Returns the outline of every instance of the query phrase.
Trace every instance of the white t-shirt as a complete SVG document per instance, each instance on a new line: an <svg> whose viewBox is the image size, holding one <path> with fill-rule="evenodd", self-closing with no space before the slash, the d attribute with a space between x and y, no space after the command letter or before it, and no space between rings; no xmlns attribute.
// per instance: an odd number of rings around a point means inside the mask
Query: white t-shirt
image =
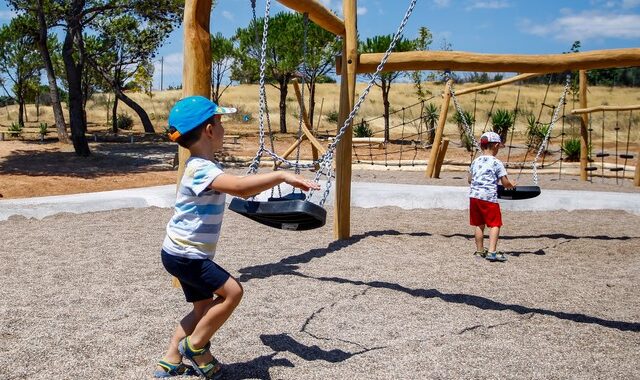
<svg viewBox="0 0 640 380"><path fill-rule="evenodd" d="M222 223L225 204L226 194L207 188L217 176L223 173L222 169L214 162L196 157L190 157L186 163L185 170L179 186L173 216L168 223L163 248L168 254L195 259L213 259Z"/></svg>
<svg viewBox="0 0 640 380"><path fill-rule="evenodd" d="M469 193L469 197L479 199L495 203L498 203L497 196L497 186L500 178L508 174L502 162L493 156L487 155L483 155L476 158L472 163L469 169L471 176L471 183Z"/></svg>

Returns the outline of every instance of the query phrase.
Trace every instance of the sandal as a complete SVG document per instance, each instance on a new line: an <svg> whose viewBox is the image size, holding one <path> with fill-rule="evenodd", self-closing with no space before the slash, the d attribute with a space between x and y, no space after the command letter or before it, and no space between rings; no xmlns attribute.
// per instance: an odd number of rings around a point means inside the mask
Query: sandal
<svg viewBox="0 0 640 380"><path fill-rule="evenodd" d="M172 363L167 361L163 359L158 362L158 366L162 368L155 371L153 375L156 378L166 378L176 376L197 376L198 374L192 367L180 362L181 363Z"/></svg>
<svg viewBox="0 0 640 380"><path fill-rule="evenodd" d="M193 368L198 374L206 379L211 380L219 379L222 375L222 371L223 369L221 364L214 356L211 361L203 365L198 365L195 359L195 357L203 355L209 351L210 345L209 343L200 349L195 349L191 344L189 340L189 335L179 342L178 349L183 356L193 364Z"/></svg>

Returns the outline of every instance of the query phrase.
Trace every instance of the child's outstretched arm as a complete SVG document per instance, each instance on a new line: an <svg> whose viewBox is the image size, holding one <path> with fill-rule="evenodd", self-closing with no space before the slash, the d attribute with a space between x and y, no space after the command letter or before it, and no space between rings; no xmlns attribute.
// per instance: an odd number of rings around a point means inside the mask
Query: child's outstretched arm
<svg viewBox="0 0 640 380"><path fill-rule="evenodd" d="M515 181L511 182L506 175L500 178L502 184L504 188L508 189L516 187L516 183Z"/></svg>
<svg viewBox="0 0 640 380"><path fill-rule="evenodd" d="M209 187L215 190L244 198L250 197L284 182L292 186L306 191L312 189L317 190L321 187L316 183L289 172L281 171L275 171L273 172L251 175L242 177L228 174L221 174L213 181Z"/></svg>

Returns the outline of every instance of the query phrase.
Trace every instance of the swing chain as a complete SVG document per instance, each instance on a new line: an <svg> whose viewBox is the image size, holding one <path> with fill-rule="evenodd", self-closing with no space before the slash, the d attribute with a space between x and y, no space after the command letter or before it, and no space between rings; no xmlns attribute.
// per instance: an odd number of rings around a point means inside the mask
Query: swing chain
<svg viewBox="0 0 640 380"><path fill-rule="evenodd" d="M566 81L562 95L558 103L558 105L554 110L552 118L544 138L540 145L536 155L532 163L533 179L534 185L538 186L537 162L540 157L547 146L554 126L559 117L559 112L563 105L571 83L571 75L567 73L566 77Z"/></svg>
<svg viewBox="0 0 640 380"><path fill-rule="evenodd" d="M477 152L481 150L480 146L475 137L469 125L465 115L462 109L457 100L452 82L449 89L451 97L453 101L454 105L462 123L465 132L467 136L473 143ZM445 81L449 81L450 77L447 71L445 74Z"/></svg>
<svg viewBox="0 0 640 380"><path fill-rule="evenodd" d="M319 182L319 177L324 172L327 176L327 180L326 189L319 204L322 206L328 197L331 184L332 171L331 167L337 145L346 132L365 99L378 78L390 55L399 40L411 14L415 7L417 0L412 0L387 50L367 86L360 96L332 142L325 153L317 160L309 164L302 164L290 161L265 148L264 145L264 109L266 101L265 84L266 58L266 49L270 8L270 0L266 0L263 32L261 49L260 70L260 77L259 84L260 88L259 133L260 138L258 150L250 166L250 174L256 173L263 153L267 154L276 162L283 163L295 168L313 168L319 164L321 168L316 174L316 182Z"/></svg>

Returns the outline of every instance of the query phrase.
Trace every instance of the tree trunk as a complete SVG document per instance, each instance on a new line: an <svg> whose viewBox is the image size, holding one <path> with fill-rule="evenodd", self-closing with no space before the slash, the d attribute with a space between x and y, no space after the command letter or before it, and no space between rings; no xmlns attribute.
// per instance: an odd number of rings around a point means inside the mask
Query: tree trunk
<svg viewBox="0 0 640 380"><path fill-rule="evenodd" d="M316 84L315 80L312 80L309 87L309 99L308 114L308 118L310 123L311 131L313 132L315 104L315 96Z"/></svg>
<svg viewBox="0 0 640 380"><path fill-rule="evenodd" d="M24 116L25 104L24 100L21 95L17 97L17 98L19 106L18 113L18 124L20 127L24 127Z"/></svg>
<svg viewBox="0 0 640 380"><path fill-rule="evenodd" d="M114 97L114 101L112 107L112 130L114 134L118 134L117 119L118 96Z"/></svg>
<svg viewBox="0 0 640 380"><path fill-rule="evenodd" d="M384 80L381 87L382 91L383 102L384 108L384 137L386 143L390 140L390 128L389 117L390 103L388 97L389 97L390 83L388 85Z"/></svg>
<svg viewBox="0 0 640 380"><path fill-rule="evenodd" d="M286 116L286 108L287 110L286 100L288 92L288 77L284 76L279 78L280 88L280 99L279 103L280 117L280 133L287 133Z"/></svg>
<svg viewBox="0 0 640 380"><path fill-rule="evenodd" d="M73 56L74 50L74 41L76 34L81 32L81 27L78 19L68 20L67 31L63 45L62 54L67 76L67 80L69 89L69 108L71 137L76 154L83 157L87 157L91 154L85 134L86 128L84 121L84 117L82 103L82 87L81 83L82 71L82 66L76 63Z"/></svg>
<svg viewBox="0 0 640 380"><path fill-rule="evenodd" d="M146 111L138 104L130 98L125 95L121 90L117 89L116 88L115 93L116 97L124 102L128 106L135 111L138 115L143 126L145 133L155 133L155 130Z"/></svg>
<svg viewBox="0 0 640 380"><path fill-rule="evenodd" d="M49 89L53 112L59 141L68 144L70 141L66 129L66 125L60 100L56 77L47 42L48 32L48 28L46 24L42 3L42 0L38 0L38 12L39 32L37 40L39 50L42 57L47 75Z"/></svg>

